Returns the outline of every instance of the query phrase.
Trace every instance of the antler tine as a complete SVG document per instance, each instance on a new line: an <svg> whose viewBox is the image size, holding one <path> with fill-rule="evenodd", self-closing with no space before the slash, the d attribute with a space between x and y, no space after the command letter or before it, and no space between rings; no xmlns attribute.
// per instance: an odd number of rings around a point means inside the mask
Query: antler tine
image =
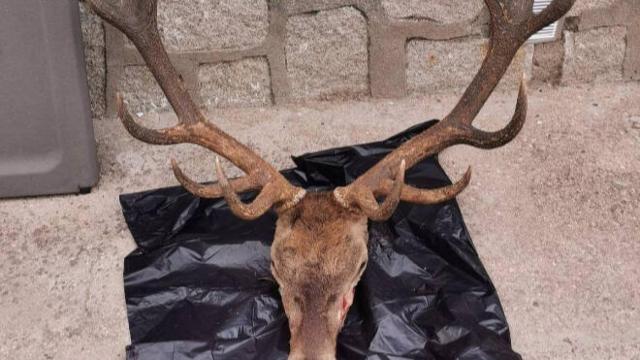
<svg viewBox="0 0 640 360"><path fill-rule="evenodd" d="M247 220L253 220L261 216L271 208L277 195L277 190L272 183L267 184L252 203L248 205L243 203L232 188L221 165L219 157L216 157L216 171L220 188L224 197L233 213L242 219Z"/></svg>
<svg viewBox="0 0 640 360"><path fill-rule="evenodd" d="M400 196L400 200L408 202L428 205L429 204L438 204L453 199L467 187L471 179L471 168L469 167L463 177L455 183L451 185L434 189L420 189L404 184ZM382 184L376 195L381 195L385 196L392 192L393 182L387 178Z"/></svg>
<svg viewBox="0 0 640 360"><path fill-rule="evenodd" d="M181 124L170 128L162 129L150 129L142 126L135 121L128 109L121 94L117 94L117 101L118 115L126 129L133 137L139 140L150 144L161 145L168 145L179 144L185 142L188 135L187 129L183 126Z"/></svg>
<svg viewBox="0 0 640 360"><path fill-rule="evenodd" d="M388 191L386 194L386 198L382 204L378 204L373 192L370 189L363 187L353 190L358 191L357 195L351 199L346 197L352 194L348 194L348 188L339 188L335 190L334 194L338 202L345 207L349 207L352 200L356 202L359 208L373 221L383 221L390 218L395 210L401 199L401 193L403 189L406 169L406 162L402 160L398 169L394 180L390 181Z"/></svg>
<svg viewBox="0 0 640 360"><path fill-rule="evenodd" d="M516 1L498 0L485 0L491 19L490 29L491 33L487 54L478 72L452 111L440 122L411 139L389 154L373 167L347 187L336 189L335 194L348 206L361 204L365 196L371 199L368 194L387 196L394 191L391 182L393 171L403 160L409 169L423 159L453 145L463 143L485 149L491 149L504 145L512 140L523 128L527 110L527 90L524 76L521 83L515 111L511 120L503 129L493 132L487 132L473 127L472 123L507 70L518 50L531 35L563 16L574 5L575 0L555 0L541 13L534 16L530 0L520 3ZM426 204L452 199L468 185L470 177L470 170L463 178L455 184L441 189L418 189L404 185L399 198L405 201ZM524 6L528 7L527 11L522 11Z"/></svg>
<svg viewBox="0 0 640 360"><path fill-rule="evenodd" d="M172 168L175 176L181 185L191 193L202 198L219 198L224 196L224 193L219 183L215 185L202 185L194 181L185 175L178 165L176 161L172 159ZM243 178L233 179L229 181L232 190L237 193L260 189L261 185L255 182L254 178L248 177L241 177Z"/></svg>
<svg viewBox="0 0 640 360"><path fill-rule="evenodd" d="M158 130L146 128L137 123L129 112L121 96L117 100L119 117L131 135L144 142L159 145L190 143L202 146L224 157L245 172L247 176L230 182L220 177L220 184L209 186L201 186L185 176L173 160L174 174L189 192L206 197L225 195L232 211L242 218L252 219L263 214L273 205L290 206L291 202L299 201L304 191L291 185L277 170L249 148L230 136L214 125L206 121L204 116L188 92L180 76L172 64L162 43L157 24L157 8L158 0L119 0L118 5L102 0L88 0L91 6L99 16L123 32L135 45L162 89L177 115L180 123L174 127ZM263 189L254 202L248 205L242 204L237 196L233 197L228 192L261 189ZM219 177L225 173L218 172Z"/></svg>
<svg viewBox="0 0 640 360"><path fill-rule="evenodd" d="M491 132L483 131L470 125L468 132L462 134L460 142L476 147L484 149L493 149L504 145L508 143L516 137L523 127L526 120L528 105L528 100L526 80L524 74L520 84L520 86L515 110L510 122L504 127L497 131Z"/></svg>

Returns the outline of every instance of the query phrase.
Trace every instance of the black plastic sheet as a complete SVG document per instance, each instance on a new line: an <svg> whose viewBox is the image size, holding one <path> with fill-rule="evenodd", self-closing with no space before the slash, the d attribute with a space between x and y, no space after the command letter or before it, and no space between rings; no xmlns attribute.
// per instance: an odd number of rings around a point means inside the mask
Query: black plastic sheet
<svg viewBox="0 0 640 360"><path fill-rule="evenodd" d="M253 222L242 222L230 213L223 200L208 200L196 198L180 187L120 196L124 215L139 248L125 259L125 290L132 344L126 353L129 360L287 359L289 332L277 289L269 270L270 259L269 248L274 231L275 215L270 213ZM356 298L338 340L338 359L460 359L493 360L522 359L511 349L508 326L496 291L475 250L456 202L451 202L433 206L419 206L402 203L392 218L384 223L370 223L369 265L356 291ZM429 121L382 142L335 149L294 158L297 168L284 173L292 182L310 189L330 189L350 182L403 142L434 123ZM451 183L434 157L407 171L407 182L420 187L434 188ZM256 194L244 194L247 200Z"/></svg>

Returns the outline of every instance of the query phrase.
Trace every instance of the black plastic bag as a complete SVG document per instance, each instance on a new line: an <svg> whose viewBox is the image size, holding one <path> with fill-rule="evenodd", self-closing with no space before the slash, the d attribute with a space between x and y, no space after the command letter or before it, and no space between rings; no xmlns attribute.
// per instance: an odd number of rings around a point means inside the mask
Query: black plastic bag
<svg viewBox="0 0 640 360"><path fill-rule="evenodd" d="M127 360L287 359L289 332L277 289L269 270L269 248L274 231L275 215L270 213L253 222L243 222L231 214L223 200L208 200L196 198L181 188L170 188L121 196L124 215L139 248L125 259L125 290L132 344L127 350ZM338 339L338 359L522 359L511 350L508 326L494 287L477 255L455 200L435 206L419 206L402 203L392 218L384 223L370 223L369 265L356 291L356 299ZM328 189L348 183L365 171L391 150L434 123L430 122L412 128L383 142L329 150L294 158L297 168L284 174L294 183L310 189ZM416 186L434 188L451 183L435 159L431 158L412 168L407 174L407 182ZM245 200L256 194L244 194Z"/></svg>

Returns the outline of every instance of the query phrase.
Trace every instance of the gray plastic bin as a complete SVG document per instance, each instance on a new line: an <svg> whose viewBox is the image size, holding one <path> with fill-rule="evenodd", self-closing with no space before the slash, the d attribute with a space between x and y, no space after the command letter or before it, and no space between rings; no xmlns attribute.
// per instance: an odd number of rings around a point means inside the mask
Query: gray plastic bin
<svg viewBox="0 0 640 360"><path fill-rule="evenodd" d="M98 176L96 154L81 37L78 0L11 0L0 2L0 197L6 197L85 192L95 185Z"/></svg>

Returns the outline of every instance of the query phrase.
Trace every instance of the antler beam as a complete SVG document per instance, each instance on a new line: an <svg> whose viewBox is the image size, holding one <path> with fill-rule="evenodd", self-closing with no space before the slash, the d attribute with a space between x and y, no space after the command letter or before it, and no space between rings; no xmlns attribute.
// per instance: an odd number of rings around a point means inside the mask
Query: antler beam
<svg viewBox="0 0 640 360"><path fill-rule="evenodd" d="M466 144L485 149L490 149L502 146L511 141L521 130L525 122L527 110L527 91L524 76L521 83L514 116L504 128L495 132L487 132L473 127L472 123L506 72L518 50L531 35L563 16L571 7L576 0L554 0L544 11L537 15L533 13L531 1L485 0L490 16L490 37L488 51L480 69L452 111L440 122L408 141L392 152L350 185L336 190L336 197L347 206L363 204L370 209L370 201L374 194L388 197L395 196L390 180L401 162L405 162L408 169L427 157L455 144ZM445 189L418 189L405 186L399 195L402 200L417 203L430 204L447 200L454 197L465 188L469 181L470 171L461 181Z"/></svg>
<svg viewBox="0 0 640 360"><path fill-rule="evenodd" d="M162 43L157 24L157 0L121 0L118 5L102 0L88 0L91 6L97 14L123 32L135 45L162 89L177 115L180 123L173 127L159 130L146 128L137 123L127 109L121 96L118 96L118 113L125 127L135 138L150 144L163 145L190 143L204 147L224 157L245 172L247 176L230 182L222 178L218 178L222 183L207 187L199 185L187 178L174 161L173 168L177 178L185 187L196 195L210 197L225 196L232 209L241 218L250 219L259 217L273 205L286 207L299 200L304 190L293 186L272 166L250 149L211 123L207 122L185 87L182 79L172 64ZM233 192L260 188L264 189L252 204L242 204ZM225 175L218 170L218 175Z"/></svg>

